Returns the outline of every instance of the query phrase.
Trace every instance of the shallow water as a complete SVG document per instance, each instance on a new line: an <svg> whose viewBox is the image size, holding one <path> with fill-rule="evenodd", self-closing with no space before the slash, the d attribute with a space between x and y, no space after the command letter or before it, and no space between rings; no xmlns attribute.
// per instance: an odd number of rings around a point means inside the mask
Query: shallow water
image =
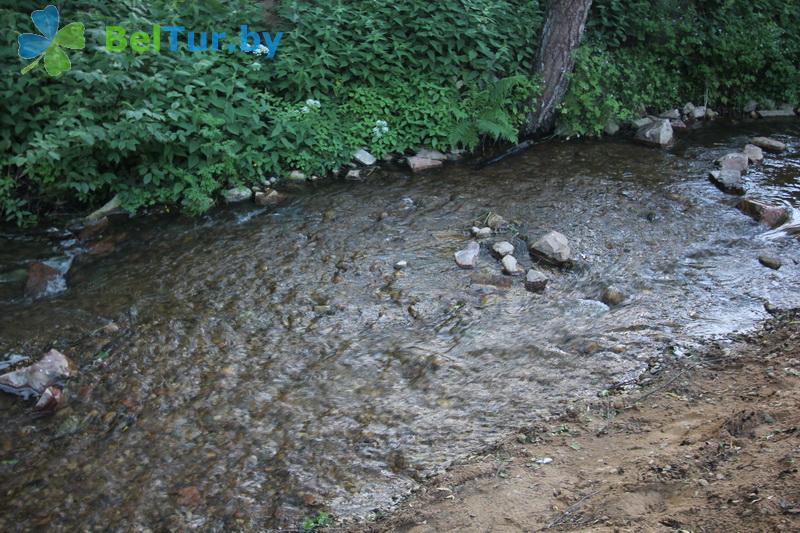
<svg viewBox="0 0 800 533"><path fill-rule="evenodd" d="M82 375L68 384L69 407L49 418L33 418L28 402L2 395L0 530L18 530L49 525L57 530L158 528L218 530L291 526L323 507L343 516L361 516L391 503L423 477L513 431L562 409L564 404L634 378L654 359L687 351L703 338L747 329L767 317L764 302L784 307L800 305L800 243L782 231L768 231L734 209L736 199L720 193L705 177L715 158L742 147L750 136L768 134L790 143L790 150L749 173L751 196L800 207L800 125L794 121L707 127L685 135L672 151L660 151L620 141L553 142L479 172L458 164L417 177L386 171L364 183L335 183L296 194L289 204L276 210L224 210L195 221L165 217L133 220L124 228L129 238L113 255L91 262L74 261L65 291L35 303L22 298L19 287L0 284L0 352L39 356L54 343L78 364ZM553 228L567 235L580 263L573 272L554 272L545 296L528 294L519 279L509 291L471 283L471 273L457 269L452 256L468 239L469 227L488 212L500 213L522 234L537 237ZM27 260L67 257L61 245L47 238L0 237L0 273L25 266ZM619 286L629 298L613 310L596 301L607 284ZM766 270L756 259L763 252L783 258L780 271ZM489 241L513 239L520 262L531 265L517 231ZM500 265L483 250L478 269L499 275ZM85 336L111 320L123 327L112 335ZM397 274L392 265L406 259L410 267Z"/></svg>

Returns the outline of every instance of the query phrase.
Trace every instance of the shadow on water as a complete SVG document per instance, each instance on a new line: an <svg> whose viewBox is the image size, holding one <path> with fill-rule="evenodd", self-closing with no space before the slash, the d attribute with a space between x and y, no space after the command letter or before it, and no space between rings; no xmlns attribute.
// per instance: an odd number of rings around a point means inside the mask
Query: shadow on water
<svg viewBox="0 0 800 533"><path fill-rule="evenodd" d="M705 177L715 158L740 147L754 134L771 134L789 143L789 153L772 157L748 175L753 196L798 207L800 200L800 127L796 122L758 123L695 130L668 153L619 141L551 142L481 172L458 164L414 178L388 171L366 183L334 183L299 195L279 210L227 210L196 220L154 218L129 222L125 246L104 260L73 265L66 291L35 303L0 284L0 353L34 355L58 340L82 372L69 386L70 406L50 418L32 419L29 404L12 397L0 397L4 430L0 440L4 498L0 504L0 526L4 531L50 524L65 529L96 527L124 530L159 524L178 529L251 529L292 525L323 505L342 515L362 515L391 503L423 477L521 427L561 410L566 403L631 379L671 348L750 327L765 318L764 302L793 307L800 303L800 246L783 232L769 232L734 209L735 200L720 193ZM571 272L553 272L546 295L528 294L518 279L509 290L472 283L471 273L457 269L451 255L464 244L474 221L491 210L513 222L515 230L494 240L511 240L523 265L530 265L522 237L556 229L569 237L579 265ZM57 255L58 244L22 238L5 239L0 250L0 270L10 273L28 261ZM629 295L624 304L611 309L596 300L610 283ZM761 252L781 256L785 265L778 271L767 270L756 261ZM499 264L483 250L478 270L499 275ZM123 328L109 337L85 335L114 320ZM404 271L393 270L398 260L410 262Z"/></svg>

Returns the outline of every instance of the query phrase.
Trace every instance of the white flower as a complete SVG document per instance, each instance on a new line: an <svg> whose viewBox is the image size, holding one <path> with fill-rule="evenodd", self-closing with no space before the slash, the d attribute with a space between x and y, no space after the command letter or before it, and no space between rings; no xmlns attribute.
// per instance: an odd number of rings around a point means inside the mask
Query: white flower
<svg viewBox="0 0 800 533"><path fill-rule="evenodd" d="M259 71L262 69L262 64L258 62L254 62L250 67L252 70Z"/></svg>
<svg viewBox="0 0 800 533"><path fill-rule="evenodd" d="M374 137L381 137L385 134L389 132L389 128L387 122L383 120L376 120L376 126L372 129Z"/></svg>
<svg viewBox="0 0 800 533"><path fill-rule="evenodd" d="M309 107L304 105L304 106L301 107L300 110L302 113L308 113L310 112L310 108Z"/></svg>
<svg viewBox="0 0 800 533"><path fill-rule="evenodd" d="M321 108L321 104L318 100L312 99L307 99L305 103L307 107L311 108L315 108L317 109Z"/></svg>
<svg viewBox="0 0 800 533"><path fill-rule="evenodd" d="M253 52L256 55L262 56L265 55L269 55L270 51L270 49L264 45L262 44L257 47Z"/></svg>

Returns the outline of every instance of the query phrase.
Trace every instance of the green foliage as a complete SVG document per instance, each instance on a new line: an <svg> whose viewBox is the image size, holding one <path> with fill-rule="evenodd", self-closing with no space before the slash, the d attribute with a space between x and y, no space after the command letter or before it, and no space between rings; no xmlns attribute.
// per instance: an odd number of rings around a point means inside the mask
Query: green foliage
<svg viewBox="0 0 800 533"><path fill-rule="evenodd" d="M687 102L707 103L717 109L739 109L749 100L797 103L800 98L800 2L776 0L689 0L595 0L589 22L585 43L576 56L576 66L569 93L562 105L562 129L571 134L597 134L609 118L626 119L643 105L658 111Z"/></svg>
<svg viewBox="0 0 800 533"><path fill-rule="evenodd" d="M0 79L0 94L9 111L0 115L0 218L19 224L34 222L36 214L57 206L99 205L118 193L125 208L132 210L154 205L174 205L189 213L200 213L211 207L221 188L254 184L271 175L285 175L293 169L320 175L340 169L361 146L380 155L422 147L448 148L454 128L469 117L481 118L484 132L511 139L520 123L516 103L507 98L502 105L475 97L502 78L528 73L541 19L537 3L528 0L362 1L280 2L284 22L268 30L285 32L274 62L246 53L169 51L165 35L161 53L110 53L105 48L105 26L124 26L130 33L177 22L189 29L236 30L241 23L267 30L262 4L246 0L188 2L164 0L105 3L75 0L61 6L62 25L79 20L86 26L86 50L71 54L73 69L52 80L39 68L24 76L20 72L26 63L16 56L16 35L33 30L30 14L40 3L26 0L0 9L0 22L6 30L0 40L3 75Z"/></svg>
<svg viewBox="0 0 800 533"><path fill-rule="evenodd" d="M313 517L305 519L302 526L304 531L312 531L323 528L331 524L333 520L333 518L331 514L324 512L320 512Z"/></svg>

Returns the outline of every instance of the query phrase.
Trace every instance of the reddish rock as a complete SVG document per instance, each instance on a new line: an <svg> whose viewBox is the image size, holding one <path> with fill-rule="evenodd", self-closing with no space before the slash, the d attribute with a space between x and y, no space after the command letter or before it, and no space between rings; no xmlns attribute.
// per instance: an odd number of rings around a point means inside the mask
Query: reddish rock
<svg viewBox="0 0 800 533"><path fill-rule="evenodd" d="M25 290L25 296L36 298L45 294L49 283L57 278L61 275L58 270L50 266L40 262L36 262L29 267Z"/></svg>
<svg viewBox="0 0 800 533"><path fill-rule="evenodd" d="M111 253L115 250L116 244L113 238L108 238L92 243L87 247L88 253L91 255L106 255Z"/></svg>
<svg viewBox="0 0 800 533"><path fill-rule="evenodd" d="M79 235L79 240L86 241L91 239L101 234L104 230L108 228L110 223L108 217L104 217L94 222L91 222L85 226Z"/></svg>
<svg viewBox="0 0 800 533"><path fill-rule="evenodd" d="M50 386L43 393L34 407L34 410L46 413L52 413L64 406L66 403L66 397L60 387L56 386Z"/></svg>
<svg viewBox="0 0 800 533"><path fill-rule="evenodd" d="M263 192L257 192L255 195L255 203L260 206L264 207L269 206L274 206L279 204L285 201L286 197L277 191L273 189L268 189Z"/></svg>
<svg viewBox="0 0 800 533"><path fill-rule="evenodd" d="M787 208L771 205L757 200L749 199L744 199L737 205L738 209L752 218L767 225L772 228L777 228L788 222L791 217L791 213Z"/></svg>
<svg viewBox="0 0 800 533"><path fill-rule="evenodd" d="M429 159L417 156L406 158L409 166L413 172L419 172L438 167L443 165L443 162L440 160Z"/></svg>

